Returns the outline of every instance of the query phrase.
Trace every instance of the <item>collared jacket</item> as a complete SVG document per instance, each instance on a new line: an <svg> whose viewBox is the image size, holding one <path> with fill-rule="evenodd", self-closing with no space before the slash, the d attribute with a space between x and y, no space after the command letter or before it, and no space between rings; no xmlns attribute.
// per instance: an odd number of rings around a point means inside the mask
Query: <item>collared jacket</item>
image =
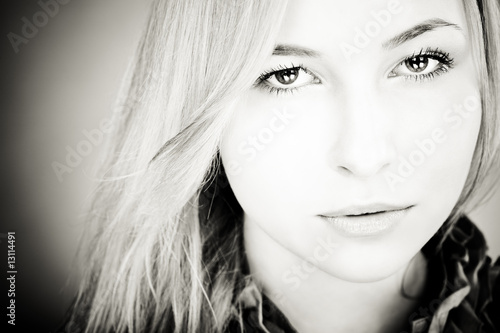
<svg viewBox="0 0 500 333"><path fill-rule="evenodd" d="M421 250L428 263L428 286L420 306L409 316L406 329L403 333L500 333L500 256L493 265L491 259L486 253L487 247L483 234L466 216L462 216L454 225L444 240L436 234ZM272 301L259 291L258 287L252 279L248 279L235 304L234 311L235 318L228 327L227 332L245 332L296 333L293 327Z"/></svg>

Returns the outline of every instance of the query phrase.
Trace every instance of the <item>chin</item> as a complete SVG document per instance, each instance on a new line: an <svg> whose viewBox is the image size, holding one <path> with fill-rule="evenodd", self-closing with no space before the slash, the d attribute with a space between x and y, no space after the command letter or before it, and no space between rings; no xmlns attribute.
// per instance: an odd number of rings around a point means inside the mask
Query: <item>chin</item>
<svg viewBox="0 0 500 333"><path fill-rule="evenodd" d="M361 283L376 282L387 278L402 271L412 259L419 251L419 247L416 245L414 251L407 248L405 252L396 252L390 249L384 250L373 250L364 253L360 252L354 253L347 251L343 253L339 253L333 258L319 267L320 271L336 278L346 281L356 283Z"/></svg>

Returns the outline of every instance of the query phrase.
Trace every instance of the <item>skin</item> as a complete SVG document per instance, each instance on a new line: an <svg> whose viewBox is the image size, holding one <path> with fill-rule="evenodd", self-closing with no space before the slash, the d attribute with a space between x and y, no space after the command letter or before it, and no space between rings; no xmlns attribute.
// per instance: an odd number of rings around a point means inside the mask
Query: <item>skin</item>
<svg viewBox="0 0 500 333"><path fill-rule="evenodd" d="M389 1L291 0L276 43L308 48L319 54L315 57L300 55L273 55L262 72L302 65L311 74L301 71L292 85L281 85L275 76L245 92L234 111L233 119L222 140L220 151L230 184L244 212L244 229L245 247L251 271L266 293L299 332L391 332L403 329L419 302L403 298L400 291L403 279L407 293L419 296L426 286L426 265L420 250L446 220L458 199L468 174L479 131L481 114L479 109L466 110L465 99L479 94L464 10L461 1L400 1L397 13L391 14L390 22L369 40L368 44L349 57L341 46L348 44L355 46L356 29L364 30L368 22L375 20L370 11L387 10ZM318 215L356 205L366 205L372 203L384 203L402 207L413 206L404 217L389 231L365 237L351 237L334 228ZM416 81L402 60L428 48L439 49L454 59L452 68L431 79ZM424 21L439 18L458 26L437 27L390 50L381 46L388 40ZM400 176L401 159L407 159L418 147L414 141L434 140L435 148L413 172L395 180L390 175ZM272 94L263 84L286 88L302 86L292 93ZM439 62L433 61L425 69L439 68ZM437 130L441 135L438 144L431 134ZM286 121L276 115L287 115Z"/></svg>

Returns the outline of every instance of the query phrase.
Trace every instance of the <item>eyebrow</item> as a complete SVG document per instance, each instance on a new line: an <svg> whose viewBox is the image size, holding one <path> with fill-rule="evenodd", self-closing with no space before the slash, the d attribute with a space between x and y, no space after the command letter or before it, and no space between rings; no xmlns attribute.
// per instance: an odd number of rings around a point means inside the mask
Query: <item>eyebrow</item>
<svg viewBox="0 0 500 333"><path fill-rule="evenodd" d="M319 57L319 53L316 51L303 47L293 45L285 44L277 44L272 54L274 56L287 56L310 57Z"/></svg>
<svg viewBox="0 0 500 333"><path fill-rule="evenodd" d="M392 49L427 32L435 30L439 28L448 27L452 27L459 31L463 31L459 25L451 23L439 18L430 19L418 24L383 43L382 47L386 49ZM314 50L304 47L288 44L277 44L272 54L274 56L286 56L309 57L320 57L320 53Z"/></svg>
<svg viewBox="0 0 500 333"><path fill-rule="evenodd" d="M387 41L382 44L382 47L386 49L392 49L427 32L435 30L439 28L448 27L452 27L459 31L463 32L462 28L456 24L448 22L444 20L439 18L427 20L401 33Z"/></svg>

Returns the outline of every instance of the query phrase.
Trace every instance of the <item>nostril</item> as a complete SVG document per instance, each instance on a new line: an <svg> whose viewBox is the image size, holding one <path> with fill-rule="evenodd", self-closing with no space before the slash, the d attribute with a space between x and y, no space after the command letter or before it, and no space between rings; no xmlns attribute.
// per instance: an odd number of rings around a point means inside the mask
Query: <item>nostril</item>
<svg viewBox="0 0 500 333"><path fill-rule="evenodd" d="M347 167L343 166L338 166L338 169L339 173L346 175L350 175L354 173Z"/></svg>
<svg viewBox="0 0 500 333"><path fill-rule="evenodd" d="M376 175L382 172L386 168L390 165L390 161L383 157L379 157L375 159L369 156L365 156L364 158L353 159L338 161L337 166L337 170L342 173L346 175L351 175L363 178L371 177Z"/></svg>
<svg viewBox="0 0 500 333"><path fill-rule="evenodd" d="M328 157L331 169L346 175L356 176L364 178L373 176L378 174L394 163L397 157L396 151L396 147L389 136L383 137L377 137L375 136L358 138L351 136L338 141L332 146Z"/></svg>

